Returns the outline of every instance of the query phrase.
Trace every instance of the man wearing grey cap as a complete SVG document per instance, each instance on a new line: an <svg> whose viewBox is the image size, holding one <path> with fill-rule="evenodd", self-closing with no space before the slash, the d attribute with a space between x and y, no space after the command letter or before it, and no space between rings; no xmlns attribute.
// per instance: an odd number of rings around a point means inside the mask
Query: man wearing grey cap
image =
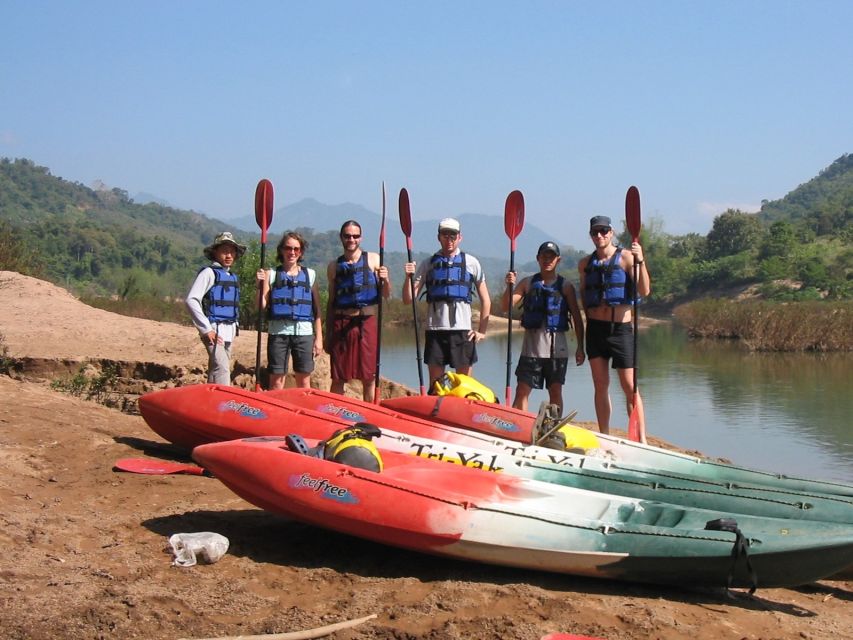
<svg viewBox="0 0 853 640"><path fill-rule="evenodd" d="M558 405L562 413L563 401L562 389L565 382L569 353L566 331L573 326L577 345L575 353L576 366L580 366L585 361L583 322L578 305L574 285L558 274L557 269L561 260L559 245L549 241L540 245L536 258L540 268L539 273L523 278L516 286L516 274L511 271L506 274L506 283L514 288L509 302L509 288L503 293L502 304L505 311L523 301L521 323L525 330L520 358L516 369L517 385L513 406L518 409L527 410L529 396L533 388L547 388L550 403Z"/></svg>
<svg viewBox="0 0 853 640"><path fill-rule="evenodd" d="M414 278L415 299L424 289L429 304L428 309L424 355L430 378L430 388L443 374L446 366L450 366L458 373L470 376L472 367L477 360L476 343L484 339L489 321L491 302L482 267L475 257L460 250L462 236L460 223L454 218L446 218L440 221L438 228L438 239L442 248L431 259L418 265L412 261L405 265L406 280L403 284L402 295L404 303L411 304L412 300L409 278ZM471 303L474 290L480 300L480 316L477 329L473 329Z"/></svg>
<svg viewBox="0 0 853 640"><path fill-rule="evenodd" d="M629 252L613 244L613 230L610 218L606 216L594 216L590 221L590 236L596 250L578 263L582 305L586 315L586 348L594 385L594 401L599 430L608 435L611 412L608 361L612 359L612 368L617 371L619 381L626 398L627 412L630 417L634 407L634 394L633 375L634 361L632 320L635 295L644 297L650 294L650 277L645 264L642 246L637 242L632 243ZM646 443L645 424L642 400L638 391L636 397L641 442ZM638 266L638 281L633 282L634 265Z"/></svg>

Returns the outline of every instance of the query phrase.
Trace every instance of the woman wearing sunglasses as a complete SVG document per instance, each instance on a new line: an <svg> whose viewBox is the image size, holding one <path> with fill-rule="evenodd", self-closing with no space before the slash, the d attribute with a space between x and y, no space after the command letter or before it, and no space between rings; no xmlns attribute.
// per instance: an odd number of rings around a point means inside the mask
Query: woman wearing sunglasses
<svg viewBox="0 0 853 640"><path fill-rule="evenodd" d="M270 389L283 389L288 366L288 358L292 357L296 387L310 387L310 375L314 369L314 359L323 351L323 339L316 271L301 265L308 244L299 232L286 232L278 244L276 252L280 264L277 268L268 270L259 269L256 274L261 293L261 308L269 311L267 350Z"/></svg>

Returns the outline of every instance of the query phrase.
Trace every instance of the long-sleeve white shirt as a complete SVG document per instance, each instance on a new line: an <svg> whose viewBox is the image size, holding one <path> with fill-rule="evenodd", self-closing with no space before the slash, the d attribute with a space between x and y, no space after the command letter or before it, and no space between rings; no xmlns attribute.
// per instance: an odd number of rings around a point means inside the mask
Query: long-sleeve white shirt
<svg viewBox="0 0 853 640"><path fill-rule="evenodd" d="M199 272L186 297L185 303L188 309L193 323L201 335L215 331L223 342L232 342L236 334L237 324L217 323L214 327L204 313L202 302L203 298L215 283L215 275L212 268L204 268ZM210 267L221 267L220 263L214 262Z"/></svg>

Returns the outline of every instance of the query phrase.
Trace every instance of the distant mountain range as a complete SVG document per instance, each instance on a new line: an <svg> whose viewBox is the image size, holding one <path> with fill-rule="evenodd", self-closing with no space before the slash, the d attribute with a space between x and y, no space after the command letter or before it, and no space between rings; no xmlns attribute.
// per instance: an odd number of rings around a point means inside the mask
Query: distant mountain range
<svg viewBox="0 0 853 640"><path fill-rule="evenodd" d="M348 203L328 205L311 198L307 198L275 210L269 232L274 235L298 228L307 228L319 233L338 230L345 221L352 219L359 222L366 238L365 247L375 251L378 247L381 219L381 215L358 204ZM468 213L457 216L462 228L464 250L478 257L507 258L510 250L510 242L504 231L504 222L501 216ZM562 248L567 246L558 239L552 238L541 229L527 222L517 240L517 257L523 262L532 261L540 244L549 240L556 241ZM412 240L415 251L430 252L438 248L437 233L438 219L413 221ZM386 213L386 251L406 252L405 238L401 230L397 210L389 208ZM258 227L254 215L227 220L230 225L247 232L258 232Z"/></svg>

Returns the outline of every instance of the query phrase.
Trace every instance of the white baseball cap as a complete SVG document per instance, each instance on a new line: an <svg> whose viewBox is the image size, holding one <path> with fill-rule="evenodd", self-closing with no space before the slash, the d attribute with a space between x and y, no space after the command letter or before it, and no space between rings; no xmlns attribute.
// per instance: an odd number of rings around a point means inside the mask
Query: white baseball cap
<svg viewBox="0 0 853 640"><path fill-rule="evenodd" d="M445 218L440 221L438 227L439 232L443 230L454 231L458 233L461 231L461 226L458 220L451 218Z"/></svg>

